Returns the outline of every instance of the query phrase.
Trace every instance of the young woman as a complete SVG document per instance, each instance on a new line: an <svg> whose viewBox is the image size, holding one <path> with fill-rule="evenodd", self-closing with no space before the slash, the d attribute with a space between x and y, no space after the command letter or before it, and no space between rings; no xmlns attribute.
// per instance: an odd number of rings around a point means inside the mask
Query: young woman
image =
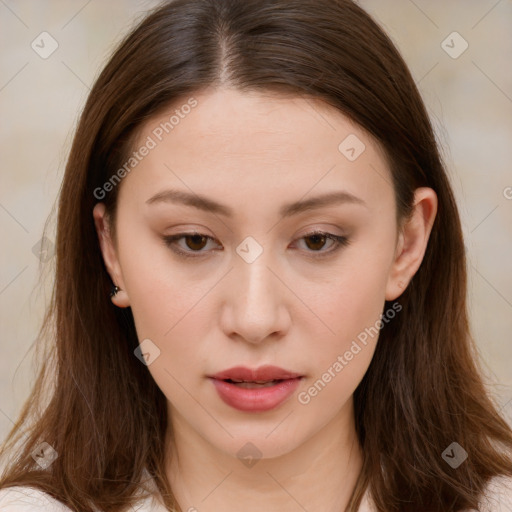
<svg viewBox="0 0 512 512"><path fill-rule="evenodd" d="M53 348L17 424L2 449L7 465L0 482L1 511L202 511L416 512L512 509L512 432L487 393L480 376L468 326L465 257L459 216L426 110L406 64L381 28L355 3L345 0L176 0L162 4L122 42L95 83L82 114L67 165L59 203L55 289L42 334L48 334Z"/></svg>

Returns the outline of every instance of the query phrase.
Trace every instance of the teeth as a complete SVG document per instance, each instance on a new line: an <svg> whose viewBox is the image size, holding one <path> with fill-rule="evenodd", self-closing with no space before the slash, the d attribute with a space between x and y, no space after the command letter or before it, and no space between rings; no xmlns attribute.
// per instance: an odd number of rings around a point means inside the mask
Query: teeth
<svg viewBox="0 0 512 512"><path fill-rule="evenodd" d="M243 381L245 382L236 382L237 387L248 388L257 388L270 387L276 384L277 381L268 381L261 383L263 382L247 382Z"/></svg>
<svg viewBox="0 0 512 512"><path fill-rule="evenodd" d="M233 383L250 383L261 384L274 383L278 381L279 380L275 380L267 381L269 380L251 381L247 381L239 379L226 379Z"/></svg>

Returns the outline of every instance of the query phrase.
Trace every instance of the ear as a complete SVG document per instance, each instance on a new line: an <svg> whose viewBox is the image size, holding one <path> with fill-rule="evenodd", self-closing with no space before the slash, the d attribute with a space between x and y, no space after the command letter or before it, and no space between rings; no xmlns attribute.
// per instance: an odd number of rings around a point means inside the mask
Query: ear
<svg viewBox="0 0 512 512"><path fill-rule="evenodd" d="M113 296L111 300L116 306L124 308L130 306L129 298L125 286L121 269L118 258L116 246L111 236L110 220L106 213L106 209L104 203L97 203L93 210L93 216L96 229L98 236L100 247L105 265L113 283L120 288L117 294Z"/></svg>
<svg viewBox="0 0 512 512"><path fill-rule="evenodd" d="M431 231L437 211L438 200L434 189L423 187L415 190L413 210L410 217L404 224L400 230L394 259L390 271L386 288L386 301L394 300L402 294L420 266L424 256Z"/></svg>

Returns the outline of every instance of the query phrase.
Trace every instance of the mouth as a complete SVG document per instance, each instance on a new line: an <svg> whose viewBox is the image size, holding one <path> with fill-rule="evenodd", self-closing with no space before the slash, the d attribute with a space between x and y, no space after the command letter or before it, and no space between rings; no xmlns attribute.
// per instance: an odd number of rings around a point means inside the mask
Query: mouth
<svg viewBox="0 0 512 512"><path fill-rule="evenodd" d="M223 381L234 385L240 388L253 389L263 388L265 387L269 387L288 379L284 379L265 381L249 381L230 379L222 379Z"/></svg>
<svg viewBox="0 0 512 512"><path fill-rule="evenodd" d="M230 381L235 384L246 383L265 384L277 381L287 380L302 377L302 375L298 373L275 366L269 365L265 365L255 369L252 369L241 366L234 367L222 371L210 376L212 378L219 380Z"/></svg>
<svg viewBox="0 0 512 512"><path fill-rule="evenodd" d="M276 408L289 398L297 388L304 376L295 372L268 365L255 369L251 369L244 367L235 367L218 373L209 377L212 381L219 396L226 404L241 411L260 412Z"/></svg>

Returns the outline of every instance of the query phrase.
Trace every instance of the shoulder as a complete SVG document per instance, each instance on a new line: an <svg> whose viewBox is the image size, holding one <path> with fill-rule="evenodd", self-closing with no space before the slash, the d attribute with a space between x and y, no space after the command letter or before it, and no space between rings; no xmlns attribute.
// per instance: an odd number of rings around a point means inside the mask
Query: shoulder
<svg viewBox="0 0 512 512"><path fill-rule="evenodd" d="M15 487L4 488L0 489L0 510L3 512L34 512L38 510L49 512L71 512L71 509L41 490L26 486L13 486Z"/></svg>
<svg viewBox="0 0 512 512"><path fill-rule="evenodd" d="M14 486L0 489L0 512L73 512L71 509L41 490L27 486ZM141 496L137 510L139 512L164 512L167 510L156 496L151 494L146 494Z"/></svg>
<svg viewBox="0 0 512 512"><path fill-rule="evenodd" d="M512 477L500 476L492 479L487 485L483 496L480 501L480 512L512 512ZM360 506L358 512L376 512L376 509L367 489L365 493ZM474 510L467 510L463 512L477 512Z"/></svg>
<svg viewBox="0 0 512 512"><path fill-rule="evenodd" d="M500 476L492 479L487 486L484 497L483 497L481 502L482 512L512 512L512 477Z"/></svg>

